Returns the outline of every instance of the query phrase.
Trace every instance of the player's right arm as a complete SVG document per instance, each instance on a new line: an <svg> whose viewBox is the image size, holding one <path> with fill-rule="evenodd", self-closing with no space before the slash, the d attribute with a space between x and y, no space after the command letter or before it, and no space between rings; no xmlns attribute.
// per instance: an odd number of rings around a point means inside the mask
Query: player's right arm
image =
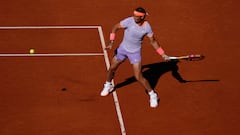
<svg viewBox="0 0 240 135"><path fill-rule="evenodd" d="M122 27L120 23L118 23L114 25L110 34L110 40L109 45L105 48L107 49L111 49L113 45L115 39L116 33L118 30L122 28Z"/></svg>

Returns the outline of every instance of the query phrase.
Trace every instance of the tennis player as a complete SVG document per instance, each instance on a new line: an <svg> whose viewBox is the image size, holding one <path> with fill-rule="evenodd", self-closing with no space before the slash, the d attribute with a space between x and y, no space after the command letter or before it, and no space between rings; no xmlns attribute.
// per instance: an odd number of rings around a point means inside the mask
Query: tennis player
<svg viewBox="0 0 240 135"><path fill-rule="evenodd" d="M111 49L114 43L115 37L115 33L120 29L124 29L124 36L122 41L119 46L115 51L115 55L112 60L111 62L111 66L107 72L106 82L105 82L103 90L101 92L101 96L106 96L114 90L114 87L112 83L112 79L114 78L114 74L115 72L119 66L124 60L128 58L133 67L134 75L137 81L141 83L143 87L147 90L147 92L150 97L150 107L154 108L158 106L158 102L159 100L158 96L156 92L150 85L148 81L143 77L141 69L142 65L141 64L141 48L143 39L145 36L149 38L150 42L150 43L159 55L161 55L164 60L169 60L169 56L167 56L155 38L149 22L145 20L145 19L148 14L145 10L144 8L141 7L137 8L133 11L133 16L124 19L118 23L114 25L110 34L110 42L106 49Z"/></svg>

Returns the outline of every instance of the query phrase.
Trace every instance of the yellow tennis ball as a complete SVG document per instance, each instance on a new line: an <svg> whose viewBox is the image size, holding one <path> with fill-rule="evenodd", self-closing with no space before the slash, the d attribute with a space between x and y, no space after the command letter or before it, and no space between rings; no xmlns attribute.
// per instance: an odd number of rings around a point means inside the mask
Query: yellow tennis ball
<svg viewBox="0 0 240 135"><path fill-rule="evenodd" d="M30 54L34 54L35 52L35 50L34 49L30 49L29 52Z"/></svg>

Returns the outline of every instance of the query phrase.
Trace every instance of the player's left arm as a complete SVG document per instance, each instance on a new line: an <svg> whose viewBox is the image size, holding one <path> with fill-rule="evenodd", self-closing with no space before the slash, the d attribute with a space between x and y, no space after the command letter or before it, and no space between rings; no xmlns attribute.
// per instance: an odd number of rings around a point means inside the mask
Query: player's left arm
<svg viewBox="0 0 240 135"><path fill-rule="evenodd" d="M150 41L150 43L153 47L156 51L159 47L160 49L160 44L158 42L155 38L153 34L152 36L150 36L148 37Z"/></svg>
<svg viewBox="0 0 240 135"><path fill-rule="evenodd" d="M155 38L153 34L152 36L148 36L149 40L150 40L150 44L151 44L158 54L162 56L164 60L170 60L167 58L169 58L166 54L164 50L162 48L159 43Z"/></svg>

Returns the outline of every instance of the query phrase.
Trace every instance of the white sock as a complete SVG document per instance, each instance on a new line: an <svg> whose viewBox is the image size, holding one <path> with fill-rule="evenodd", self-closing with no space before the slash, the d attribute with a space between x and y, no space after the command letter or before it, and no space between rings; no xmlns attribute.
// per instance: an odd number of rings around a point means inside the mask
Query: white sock
<svg viewBox="0 0 240 135"><path fill-rule="evenodd" d="M149 95L153 95L155 93L154 90L153 90L149 92Z"/></svg>
<svg viewBox="0 0 240 135"><path fill-rule="evenodd" d="M112 83L107 81L106 80L105 84L112 85Z"/></svg>

